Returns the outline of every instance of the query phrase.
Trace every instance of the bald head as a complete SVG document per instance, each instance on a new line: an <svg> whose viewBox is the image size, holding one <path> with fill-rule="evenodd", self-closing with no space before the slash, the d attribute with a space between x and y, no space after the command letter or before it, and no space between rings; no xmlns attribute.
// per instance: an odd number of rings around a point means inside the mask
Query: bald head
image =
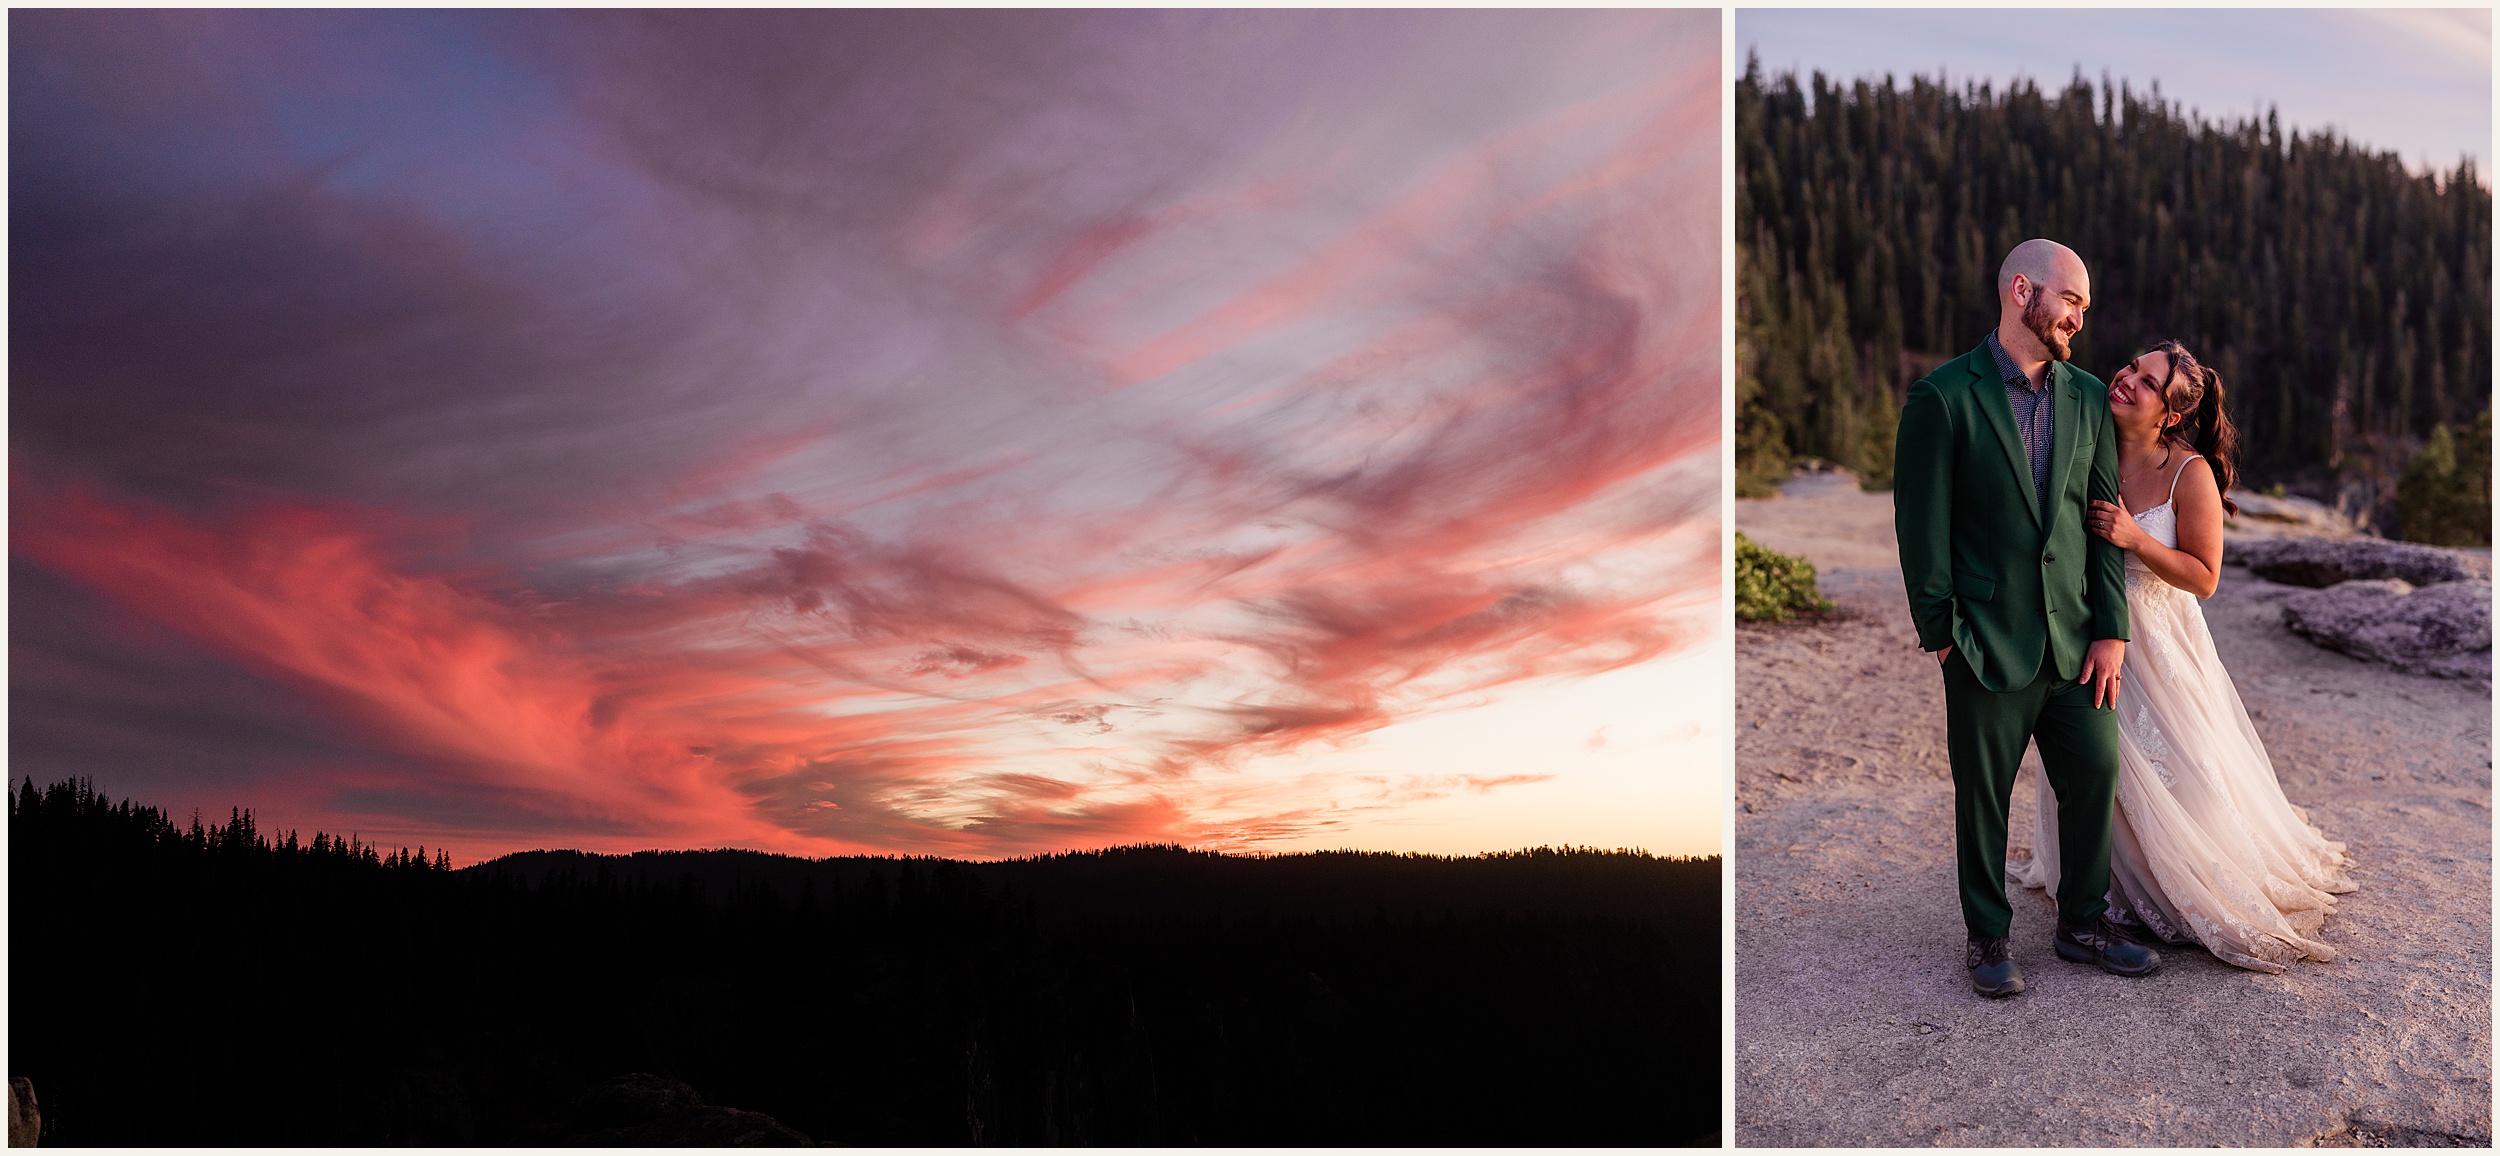
<svg viewBox="0 0 2500 1156"><path fill-rule="evenodd" d="M2019 243L2002 261L1998 281L2000 304L1999 342L2019 361L2029 366L2071 357L2071 338L2080 331L2084 312L2090 304L2089 275L2081 259L2068 247L2042 237Z"/></svg>
<svg viewBox="0 0 2500 1156"><path fill-rule="evenodd" d="M2033 284L2042 284L2067 277L2088 291L2088 272L2080 258L2069 248L2057 242L2043 238L2035 238L2021 243L2008 253L2001 265L1998 278L1998 288L2001 295L2011 291L2016 276L2020 275Z"/></svg>

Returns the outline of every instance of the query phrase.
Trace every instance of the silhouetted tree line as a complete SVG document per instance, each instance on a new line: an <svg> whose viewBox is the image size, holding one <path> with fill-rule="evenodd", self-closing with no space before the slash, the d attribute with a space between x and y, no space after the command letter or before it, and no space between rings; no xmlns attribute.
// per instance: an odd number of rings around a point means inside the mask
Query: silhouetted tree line
<svg viewBox="0 0 2500 1156"><path fill-rule="evenodd" d="M1740 469L1753 489L1803 454L1851 466L1887 488L1893 430L1910 381L1976 344L1998 319L1993 277L2004 254L2022 239L2045 235L2072 246L2090 266L2094 299L2074 360L2101 378L2158 338L2177 337L2222 374L2252 480L2381 508L2410 455L2440 426L2469 426L2491 397L2490 196L2469 160L2442 174L2411 175L2396 156L2329 134L2283 133L2277 116L2221 122L2188 115L2158 95L2076 78L2053 96L2024 80L2001 91L1912 77L1908 86L1770 76L1751 60L1736 92Z"/></svg>
<svg viewBox="0 0 2500 1156"><path fill-rule="evenodd" d="M188 825L73 782L37 789L29 779L14 792L10 830L11 1061L43 1096L47 1144L454 1144L540 1142L566 1103L610 1077L641 1070L687 1081L713 1102L765 1113L820 1140L856 1144L1675 1144L1716 1129L1719 1079L1719 861L1564 848L1467 858L1342 853L1249 858L1148 846L993 863L881 857L811 860L735 851L595 855L539 851L452 871L445 856L261 833L240 809L221 827Z"/></svg>

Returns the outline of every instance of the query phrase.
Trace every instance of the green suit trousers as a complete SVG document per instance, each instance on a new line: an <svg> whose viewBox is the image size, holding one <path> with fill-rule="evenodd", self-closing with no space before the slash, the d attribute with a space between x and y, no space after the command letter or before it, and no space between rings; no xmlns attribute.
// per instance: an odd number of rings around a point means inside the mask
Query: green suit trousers
<svg viewBox="0 0 2500 1156"><path fill-rule="evenodd" d="M2119 738L2114 710L2093 706L2091 685L2060 679L2046 662L2028 685L2008 692L1987 690L1957 650L1943 663L1949 753L1956 793L1956 836L1960 897L1967 930L1976 936L1999 937L2008 934L2011 917L2004 881L2010 793L2025 749L2036 738L2047 779L2057 798L2061 869L2057 900L2060 923L2083 926L2097 919L2106 908Z"/></svg>

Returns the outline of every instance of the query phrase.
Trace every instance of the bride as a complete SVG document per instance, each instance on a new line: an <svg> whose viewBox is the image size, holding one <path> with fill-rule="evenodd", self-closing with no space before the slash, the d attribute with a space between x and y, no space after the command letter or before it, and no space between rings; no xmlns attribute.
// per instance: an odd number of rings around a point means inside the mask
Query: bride
<svg viewBox="0 0 2500 1156"><path fill-rule="evenodd" d="M2120 505L2094 501L2087 523L2093 532L2127 551L2125 586L2133 636L2125 651L2117 703L2122 755L2112 845L2109 919L2170 944L2200 943L2219 959L2246 968L2280 973L2298 959L2331 960L2334 951L2315 938L2337 895L2356 888L2343 874L2344 845L2326 840L2286 798L2228 673L2220 665L2198 603L2218 586L2224 514L2237 508L2223 494L2235 476L2236 431L2223 410L2220 378L2176 342L2165 341L2138 357L2113 377L2108 395L2119 442ZM2054 796L2043 781L2034 857L2011 872L2015 882L2055 893L2059 870Z"/></svg>

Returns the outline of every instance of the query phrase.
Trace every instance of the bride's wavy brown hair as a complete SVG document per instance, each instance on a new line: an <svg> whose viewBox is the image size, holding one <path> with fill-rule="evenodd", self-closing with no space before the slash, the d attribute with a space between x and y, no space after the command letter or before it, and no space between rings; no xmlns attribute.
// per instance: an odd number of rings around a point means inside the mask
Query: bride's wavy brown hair
<svg viewBox="0 0 2500 1156"><path fill-rule="evenodd" d="M2236 515L2238 507L2227 494L2238 478L2239 432L2225 409L2223 384L2217 372L2199 362L2180 342L2164 339L2147 350L2166 353L2171 369L2160 390L2169 412L2181 415L2179 422L2165 430L2163 435L2205 456L2212 468L2228 514Z"/></svg>

